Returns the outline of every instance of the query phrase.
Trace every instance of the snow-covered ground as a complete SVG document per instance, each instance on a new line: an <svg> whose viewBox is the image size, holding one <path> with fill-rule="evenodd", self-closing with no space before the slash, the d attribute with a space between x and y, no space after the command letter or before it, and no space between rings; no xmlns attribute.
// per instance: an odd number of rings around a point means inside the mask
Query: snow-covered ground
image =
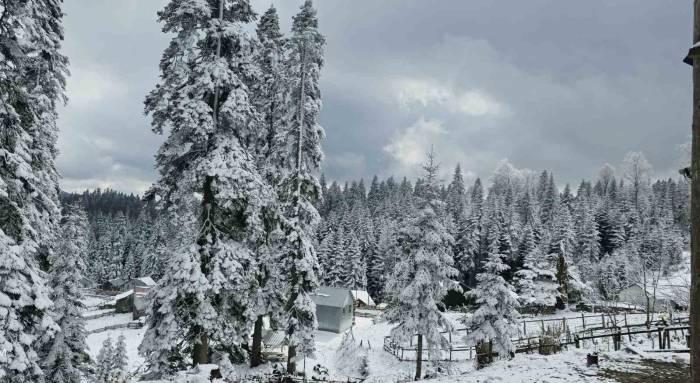
<svg viewBox="0 0 700 383"><path fill-rule="evenodd" d="M601 374L599 369L585 367L586 353L596 350L601 351L601 367L624 369L639 362L639 356L625 351L609 352L606 343L602 342L597 345L587 344L581 349L570 348L562 353L549 356L542 356L535 354L517 354L514 360L506 361L499 361L484 369L475 371L471 360L455 362L425 363L424 371L434 374L437 368L449 376L437 378L435 382L548 382L552 383L565 382L614 382ZM367 353L369 376L367 382L393 382L410 379L414 374L415 362L400 360L383 350L383 338L390 333L392 326L385 322L377 322L372 318L358 317L352 331L357 344L362 343L362 352ZM319 364L328 369L330 378L341 380L357 377L339 370L337 352L344 335L320 331L316 335L317 353L312 357L307 357L305 363L300 363L299 368L306 368L307 376L312 376L314 366ZM109 336L115 341L121 333L125 336L129 360L128 367L132 372L142 366L144 360L138 354L137 350L145 332L145 328L135 329L122 328L89 334L87 341L90 355L95 359L104 341ZM97 329L116 324L125 324L131 321L131 314L116 314L116 315L87 320L87 329ZM651 349L656 339L639 337L634 339L631 345L640 350ZM655 358L684 358L683 354L647 354ZM450 312L448 316L455 325L459 326L458 320L463 314ZM569 321L574 321L577 316L580 321L580 313L565 313ZM563 316L557 315L538 317L536 319L550 319ZM677 345L682 339L675 339Z"/></svg>
<svg viewBox="0 0 700 383"><path fill-rule="evenodd" d="M86 329L88 332L102 328L117 325L125 325L132 321L132 313L120 313L89 320L87 320L86 325Z"/></svg>
<svg viewBox="0 0 700 383"><path fill-rule="evenodd" d="M130 372L132 372L139 368L143 363L143 359L138 353L138 347L142 340L145 332L145 328L137 329L132 329L125 328L121 329L109 330L91 334L87 336L88 351L92 359L95 361L104 341L110 336L113 344L115 344L119 336L123 334L125 338L126 349L128 357L128 368Z"/></svg>

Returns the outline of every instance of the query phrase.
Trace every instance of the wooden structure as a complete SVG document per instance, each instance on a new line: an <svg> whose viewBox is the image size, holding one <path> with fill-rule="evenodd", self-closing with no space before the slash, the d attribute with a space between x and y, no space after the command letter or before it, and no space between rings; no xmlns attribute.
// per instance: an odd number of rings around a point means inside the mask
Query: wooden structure
<svg viewBox="0 0 700 383"><path fill-rule="evenodd" d="M315 293L311 297L316 305L316 314L318 325L318 330L339 333L343 332L353 326L354 300L351 290L331 287L319 287Z"/></svg>

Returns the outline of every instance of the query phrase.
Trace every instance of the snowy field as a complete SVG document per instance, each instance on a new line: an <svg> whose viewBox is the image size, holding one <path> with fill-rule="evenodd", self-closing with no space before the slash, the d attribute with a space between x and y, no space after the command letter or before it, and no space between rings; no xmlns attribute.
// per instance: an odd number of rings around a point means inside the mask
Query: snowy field
<svg viewBox="0 0 700 383"><path fill-rule="evenodd" d="M625 370L640 363L640 356L624 351L607 352L604 344L599 345L587 344L588 348L576 349L572 347L561 353L549 356L543 356L536 354L518 354L512 361L499 361L488 367L478 371L474 370L472 361L429 363L424 363L424 372L434 375L450 375L436 378L435 382L521 382L525 383L544 382L556 383L561 382L615 382L601 373L604 368ZM383 338L390 333L391 325L384 322L373 323L373 319L358 317L353 332L357 344L362 343L362 351L366 352L369 363L368 367L370 375L366 382L394 382L411 379L415 370L415 362L400 361L392 355L383 350ZM344 335L319 331L316 338L317 352L315 356L306 358L305 365L308 376L313 376L313 366L320 364L329 370L329 378L344 380L357 377L344 371L336 353ZM145 329L130 329L124 328L93 333L87 339L90 356L96 358L104 340L109 336L115 341L121 334L125 336L128 355L128 368L132 373L142 366L144 360L138 354L138 347L144 335ZM131 320L129 314L120 314L88 321L88 328L95 329L119 323L127 323ZM586 354L595 349L601 352L601 369L585 367ZM646 354L650 357L666 359L687 363L687 354ZM635 338L633 345L638 350L650 349L654 339ZM456 319L460 314L454 313L449 316ZM248 369L241 374L252 373ZM305 363L301 363L299 369L303 368ZM437 374L436 368L442 372Z"/></svg>

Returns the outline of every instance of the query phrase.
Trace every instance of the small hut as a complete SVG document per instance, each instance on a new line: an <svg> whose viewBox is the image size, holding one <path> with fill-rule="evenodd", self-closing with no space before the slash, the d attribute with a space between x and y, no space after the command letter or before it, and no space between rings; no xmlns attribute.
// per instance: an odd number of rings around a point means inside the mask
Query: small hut
<svg viewBox="0 0 700 383"><path fill-rule="evenodd" d="M340 333L348 329L353 325L354 303L354 299L350 290L346 289L330 287L319 287L312 298L316 305L316 313L319 330Z"/></svg>
<svg viewBox="0 0 700 383"><path fill-rule="evenodd" d="M358 308L375 307L376 305L372 298L366 290L352 290L352 293L355 307Z"/></svg>
<svg viewBox="0 0 700 383"><path fill-rule="evenodd" d="M145 314L149 301L149 293L156 285L152 278L148 277L141 277L137 278L133 278L130 283L133 293L133 319L136 320Z"/></svg>
<svg viewBox="0 0 700 383"><path fill-rule="evenodd" d="M133 308L133 303L134 293L133 289L119 294L115 296L113 301L116 313L127 313L132 312Z"/></svg>

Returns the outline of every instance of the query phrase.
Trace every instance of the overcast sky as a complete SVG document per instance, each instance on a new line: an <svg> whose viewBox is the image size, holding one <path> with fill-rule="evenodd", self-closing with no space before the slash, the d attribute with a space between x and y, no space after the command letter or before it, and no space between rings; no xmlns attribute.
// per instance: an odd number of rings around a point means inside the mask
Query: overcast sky
<svg viewBox="0 0 700 383"><path fill-rule="evenodd" d="M326 59L321 82L324 105L321 121L327 133L324 170L329 179L342 180L379 175L414 176L426 152L433 144L446 174L460 161L467 176L488 178L499 160L507 158L518 168L553 169L559 184L593 177L605 161L617 166L628 151L643 151L659 176L673 175L679 163L678 146L689 140L691 109L691 68L680 61L690 45L692 2L661 0L595 0L579 1L541 0L440 0L317 0L320 28L327 38ZM159 58L168 41L155 18L166 0L65 0L65 52L71 60L71 75L68 85L69 104L60 111L59 167L65 190L105 187L140 193L154 180L153 155L161 139L150 131L149 119L143 114L143 98L157 80ZM274 1L286 32L300 2L296 0ZM261 14L272 2L252 0L256 10Z"/></svg>

